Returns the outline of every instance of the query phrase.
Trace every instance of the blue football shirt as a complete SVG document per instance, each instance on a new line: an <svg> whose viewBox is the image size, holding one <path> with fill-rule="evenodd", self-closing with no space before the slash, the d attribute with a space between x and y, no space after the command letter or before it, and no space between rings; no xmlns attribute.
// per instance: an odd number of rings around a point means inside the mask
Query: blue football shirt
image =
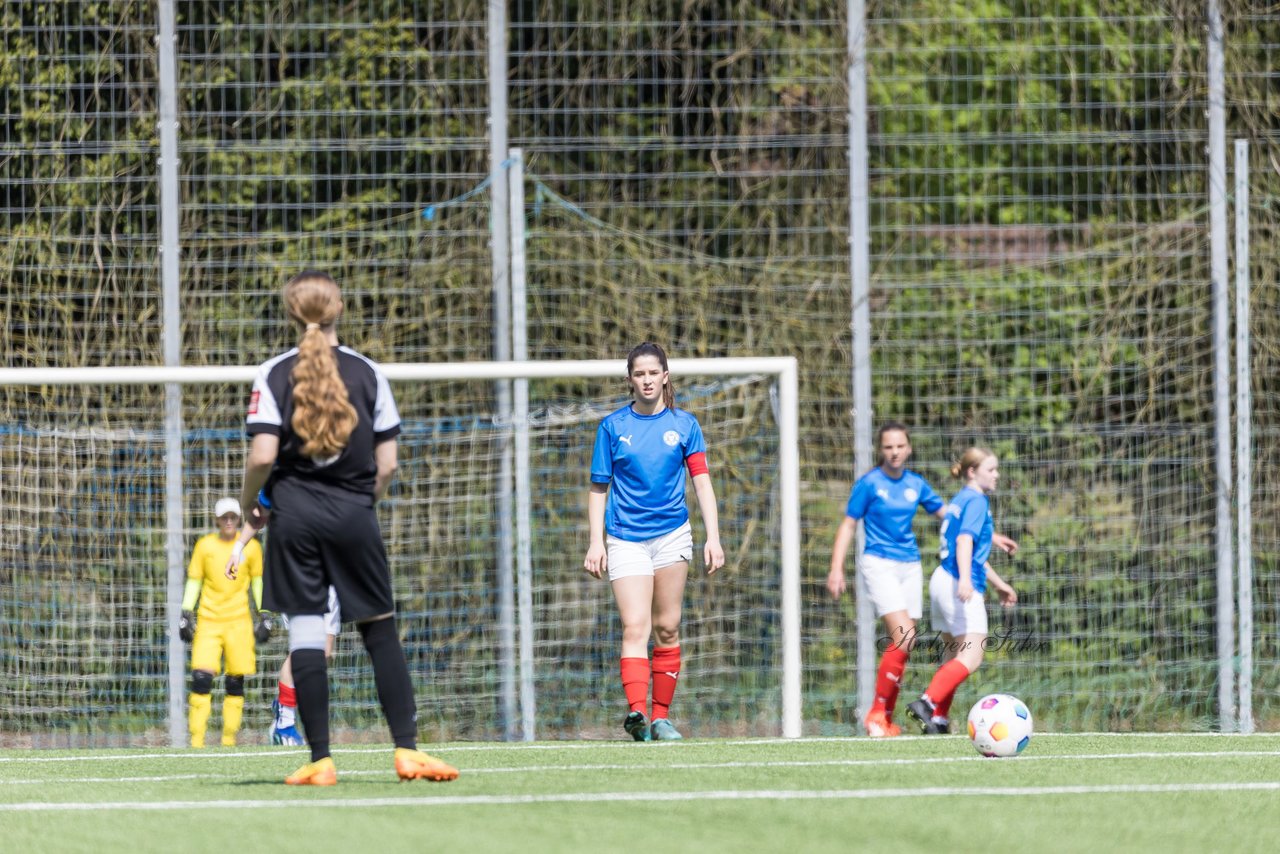
<svg viewBox="0 0 1280 854"><path fill-rule="evenodd" d="M967 485L949 502L942 526L940 555L942 568L958 580L960 576L955 552L957 539L962 533L972 536L974 546L971 570L971 576L974 590L980 594L986 591L986 565L992 548L993 524L988 497L979 490Z"/></svg>
<svg viewBox="0 0 1280 854"><path fill-rule="evenodd" d="M605 527L608 534L627 541L643 541L669 533L690 519L685 497L685 460L692 454L705 453L705 441L696 417L682 410L667 408L653 415L641 415L628 405L604 417L598 428L592 456L591 481L598 484L611 484L606 505Z"/></svg>
<svg viewBox="0 0 1280 854"><path fill-rule="evenodd" d="M912 528L912 522L918 507L922 506L930 513L935 513L944 503L923 477L911 470L905 470L898 479L890 478L879 466L864 474L854 485L846 509L846 516L863 520L865 536L864 553L896 561L912 562L920 560L920 553Z"/></svg>

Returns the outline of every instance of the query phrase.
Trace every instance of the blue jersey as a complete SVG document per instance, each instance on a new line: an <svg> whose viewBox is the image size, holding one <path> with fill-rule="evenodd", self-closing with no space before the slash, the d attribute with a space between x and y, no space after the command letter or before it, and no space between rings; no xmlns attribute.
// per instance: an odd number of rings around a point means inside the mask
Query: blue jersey
<svg viewBox="0 0 1280 854"><path fill-rule="evenodd" d="M967 485L949 502L942 526L940 554L942 568L954 578L959 579L959 570L955 555L957 538L962 534L969 534L973 539L973 549L971 575L974 590L982 594L986 588L986 564L991 551L993 534L993 522L989 507L989 498L980 491Z"/></svg>
<svg viewBox="0 0 1280 854"><path fill-rule="evenodd" d="M629 404L609 415L599 424L592 456L591 481L597 484L611 484L606 507L605 527L608 534L627 541L644 541L674 531L688 521L689 515L685 498L685 461L691 455L705 452L705 440L695 417L683 410L667 408L653 415L638 415Z"/></svg>
<svg viewBox="0 0 1280 854"><path fill-rule="evenodd" d="M902 475L896 479L890 477L880 468L876 466L855 483L846 507L846 516L864 521L865 540L864 553L896 561L912 562L921 560L911 523L918 507L923 506L927 512L934 513L943 506L943 501L920 475L910 470L904 470Z"/></svg>

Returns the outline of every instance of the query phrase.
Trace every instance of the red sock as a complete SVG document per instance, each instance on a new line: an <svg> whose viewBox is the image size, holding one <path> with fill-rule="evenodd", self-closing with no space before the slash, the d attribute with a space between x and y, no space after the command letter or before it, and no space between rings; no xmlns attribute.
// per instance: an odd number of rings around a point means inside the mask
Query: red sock
<svg viewBox="0 0 1280 854"><path fill-rule="evenodd" d="M294 686L287 686L279 682L278 689L278 700L280 705L284 707L296 708L297 703L296 698L296 692Z"/></svg>
<svg viewBox="0 0 1280 854"><path fill-rule="evenodd" d="M681 666L680 646L653 649L653 720L667 719L674 694Z"/></svg>
<svg viewBox="0 0 1280 854"><path fill-rule="evenodd" d="M647 658L620 658L620 669L621 679L627 701L631 711L645 712L649 690L650 674L650 664Z"/></svg>
<svg viewBox="0 0 1280 854"><path fill-rule="evenodd" d="M936 702L934 715L941 717L949 717L950 710L955 694L955 689L951 693L941 700Z"/></svg>
<svg viewBox="0 0 1280 854"><path fill-rule="evenodd" d="M949 705L950 699L959 685L966 679L970 672L966 666L957 659L952 659L938 668L924 694L934 703L935 709L944 701Z"/></svg>
<svg viewBox="0 0 1280 854"><path fill-rule="evenodd" d="M908 660L908 653L900 646L891 646L883 653L878 670L872 711L883 711L887 714L892 715L900 688L900 681Z"/></svg>

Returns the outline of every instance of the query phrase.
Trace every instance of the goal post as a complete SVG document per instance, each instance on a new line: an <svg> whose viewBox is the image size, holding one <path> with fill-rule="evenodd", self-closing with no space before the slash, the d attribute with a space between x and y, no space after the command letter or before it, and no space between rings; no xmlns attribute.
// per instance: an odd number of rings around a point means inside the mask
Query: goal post
<svg viewBox="0 0 1280 854"><path fill-rule="evenodd" d="M532 739L536 710L565 693L562 687L588 685L608 698L581 697L583 707L613 711L616 673L606 677L599 666L584 683L579 664L559 661L558 651L575 648L579 640L615 631L601 626L617 622L610 598L603 607L597 592L592 616L578 618L574 608L585 608L577 593L564 594L556 584L543 584L534 590L535 560L539 577L571 578L574 571L584 579L578 554L549 555L544 547L534 547L540 535L556 540L562 551L585 550L580 528L585 527L585 487L588 470L581 464L584 452L589 460L590 437L601 416L626 400L621 381L626 371L624 360L581 360L574 361L383 364L381 368L396 388L407 433L414 429L428 437L432 449L475 441L476 432L505 432L517 454L526 458L530 452L530 432L538 432L539 453L546 457L541 469L529 465L528 458L516 461L514 491L524 499L515 501L515 518L506 521L515 528L517 605L518 641L519 704L524 738ZM794 357L750 357L744 358L672 359L670 365L680 404L698 416L707 430L722 525L722 535L729 561L725 574L732 574L735 559L746 555L775 577L747 596L755 605L733 606L731 615L717 616L716 584L731 588L737 580L716 575L706 584L695 579L701 560L695 560L690 579L691 596L703 597L686 610L687 635L705 632L704 647L714 646L712 639L726 631L739 631L748 636L755 652L701 651L698 641L692 644L690 670L696 674L701 664L710 671L724 656L724 669L759 670L733 691L750 692L757 679L773 683L758 685L770 697L768 702L718 698L712 704L732 708L735 702L749 714L763 713L766 706L774 708L781 735L792 738L802 735L800 596L800 553L798 421L798 367ZM183 496L187 522L183 531L152 530L152 544L160 534L191 544L202 529L201 505L207 495L238 489L242 452L242 416L247 384L255 377L255 367L183 367L0 368L0 391L5 394L6 417L20 421L13 408L28 405L30 413L44 410L42 426L30 430L26 441L39 449L27 452L20 442L12 443L3 463L6 468L25 469L32 484L21 499L30 508L32 528L42 528L31 536L48 538L46 520L36 520L43 510L34 503L44 500L68 503L89 499L70 483L67 494L40 498L35 484L51 482L37 469L55 469L87 453L83 447L57 444L61 442L91 443L115 430L129 432L130 411L114 412L111 398L128 396L120 389L160 388L173 383L185 389L218 388L207 395L213 402L203 400L183 417L188 435L203 429L200 413L215 413L223 436L216 450L188 454L195 460L183 476L184 491L200 494ZM458 563L492 563L491 557L466 553L483 539L474 536L466 543L470 528L479 525L487 511L482 500L466 492L471 475L446 469L432 470L434 450L413 464L421 468L412 484L393 494L391 511L395 516L388 534L389 541L400 534L413 545L404 556L393 555L393 575L398 574L398 562L416 565L436 559L437 544L445 542L460 555ZM461 683L491 680L487 670L499 668L496 660L457 662L431 651L436 647L446 648L456 640L433 627L431 615L438 606L412 590L403 594L427 616L405 630L412 661L428 670L427 682L457 679ZM483 431L465 418L463 405L427 419L419 409L465 388L465 395L483 395L496 381L512 381L517 387L516 401L523 401L507 424L486 423ZM174 698L175 686L184 685L186 661L167 655L168 685L165 705L171 718L185 704L185 697ZM82 424L77 438L66 438L76 430L58 423L60 406L94 411L96 420ZM90 404L43 404L32 399L42 396L61 399L76 387L98 390L100 400ZM728 480L730 471L737 480L749 469L755 482L753 505L742 511L745 522L734 519L745 500ZM491 616L484 603L476 604L475 594L457 593L456 598L472 623ZM598 382L594 385L591 404L575 404L572 381L616 380L606 391ZM546 486L535 481L560 459L572 460L564 482ZM459 724L439 723L436 732L445 735L488 734L494 730L482 721L469 730ZM557 711L557 723L551 728L561 734L577 732L594 735L588 726L570 720L574 715ZM562 667L575 672L563 680L552 680L539 691L534 669ZM707 732L760 734L761 724L734 729L732 711ZM477 689L482 698L466 714L469 720L479 720L489 713L484 707L488 695ZM528 386L533 382L552 389L529 404ZM735 436L733 449L717 447L716 431ZM697 729L700 703L688 697L690 723ZM93 486L94 502L115 487L104 481ZM160 441L143 454L149 457L164 458L164 444ZM277 656L269 655L259 665L259 675L270 672ZM205 457L216 459L208 473L194 474L191 468L203 466ZM746 613L758 606L770 613L759 620ZM150 439L138 439L148 431L141 429L132 432L134 444L146 444ZM14 580L13 600L23 600L22 584ZM140 490L164 491L163 478ZM454 673L457 668L478 667L482 674ZM220 482L218 486L193 487L201 479ZM704 405L718 407L706 417L722 426L704 420ZM165 601L165 621L178 603ZM168 574L183 573L184 565L166 567ZM763 437L757 422L772 421ZM563 614L563 631L547 621L560 619ZM777 604L764 603L763 598L776 594ZM0 554L6 563L18 568L18 562ZM344 697L340 688L334 702L340 705ZM573 586L585 586L587 581L574 578ZM179 727L170 719L168 728L171 734ZM538 506L544 500L555 505L549 509ZM532 522L531 503L540 519ZM172 599L175 587L171 583L166 597ZM617 650L598 650L597 655L612 654ZM0 572L0 592L7 579ZM493 619L500 619L500 609L493 610ZM454 595L437 589L432 595ZM116 465L98 462L97 469ZM145 654L136 649L121 655ZM510 685L501 687L502 692L516 690ZM359 666L358 657L353 656L351 666ZM572 435L562 426L572 423ZM23 488L15 480L9 489ZM739 530L743 542L733 542ZM768 661L753 661L757 653ZM146 408L134 402L125 407ZM436 484L441 495L431 495ZM96 693L90 683L86 694ZM136 639L130 642L139 647L143 642ZM695 532L700 530L695 512ZM0 722L7 712L0 708ZM34 455L28 463L23 455ZM402 476L408 467L402 462ZM485 482L478 475L473 482Z"/></svg>

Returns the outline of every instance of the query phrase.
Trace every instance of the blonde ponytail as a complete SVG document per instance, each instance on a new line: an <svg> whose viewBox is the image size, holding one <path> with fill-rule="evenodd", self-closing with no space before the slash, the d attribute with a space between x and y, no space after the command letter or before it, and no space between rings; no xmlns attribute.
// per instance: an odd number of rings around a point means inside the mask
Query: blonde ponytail
<svg viewBox="0 0 1280 854"><path fill-rule="evenodd" d="M978 466L987 458L994 454L985 448L971 447L966 449L957 462L953 464L950 470L953 477L963 480L968 480L968 472Z"/></svg>
<svg viewBox="0 0 1280 854"><path fill-rule="evenodd" d="M302 453L312 458L327 459L336 456L345 448L359 420L338 369L337 361L324 330L335 324L342 311L341 296L336 282L326 274L308 270L292 278L284 287L284 300L288 314L305 328L298 345L299 354L291 375L293 386L292 430L303 440Z"/></svg>

